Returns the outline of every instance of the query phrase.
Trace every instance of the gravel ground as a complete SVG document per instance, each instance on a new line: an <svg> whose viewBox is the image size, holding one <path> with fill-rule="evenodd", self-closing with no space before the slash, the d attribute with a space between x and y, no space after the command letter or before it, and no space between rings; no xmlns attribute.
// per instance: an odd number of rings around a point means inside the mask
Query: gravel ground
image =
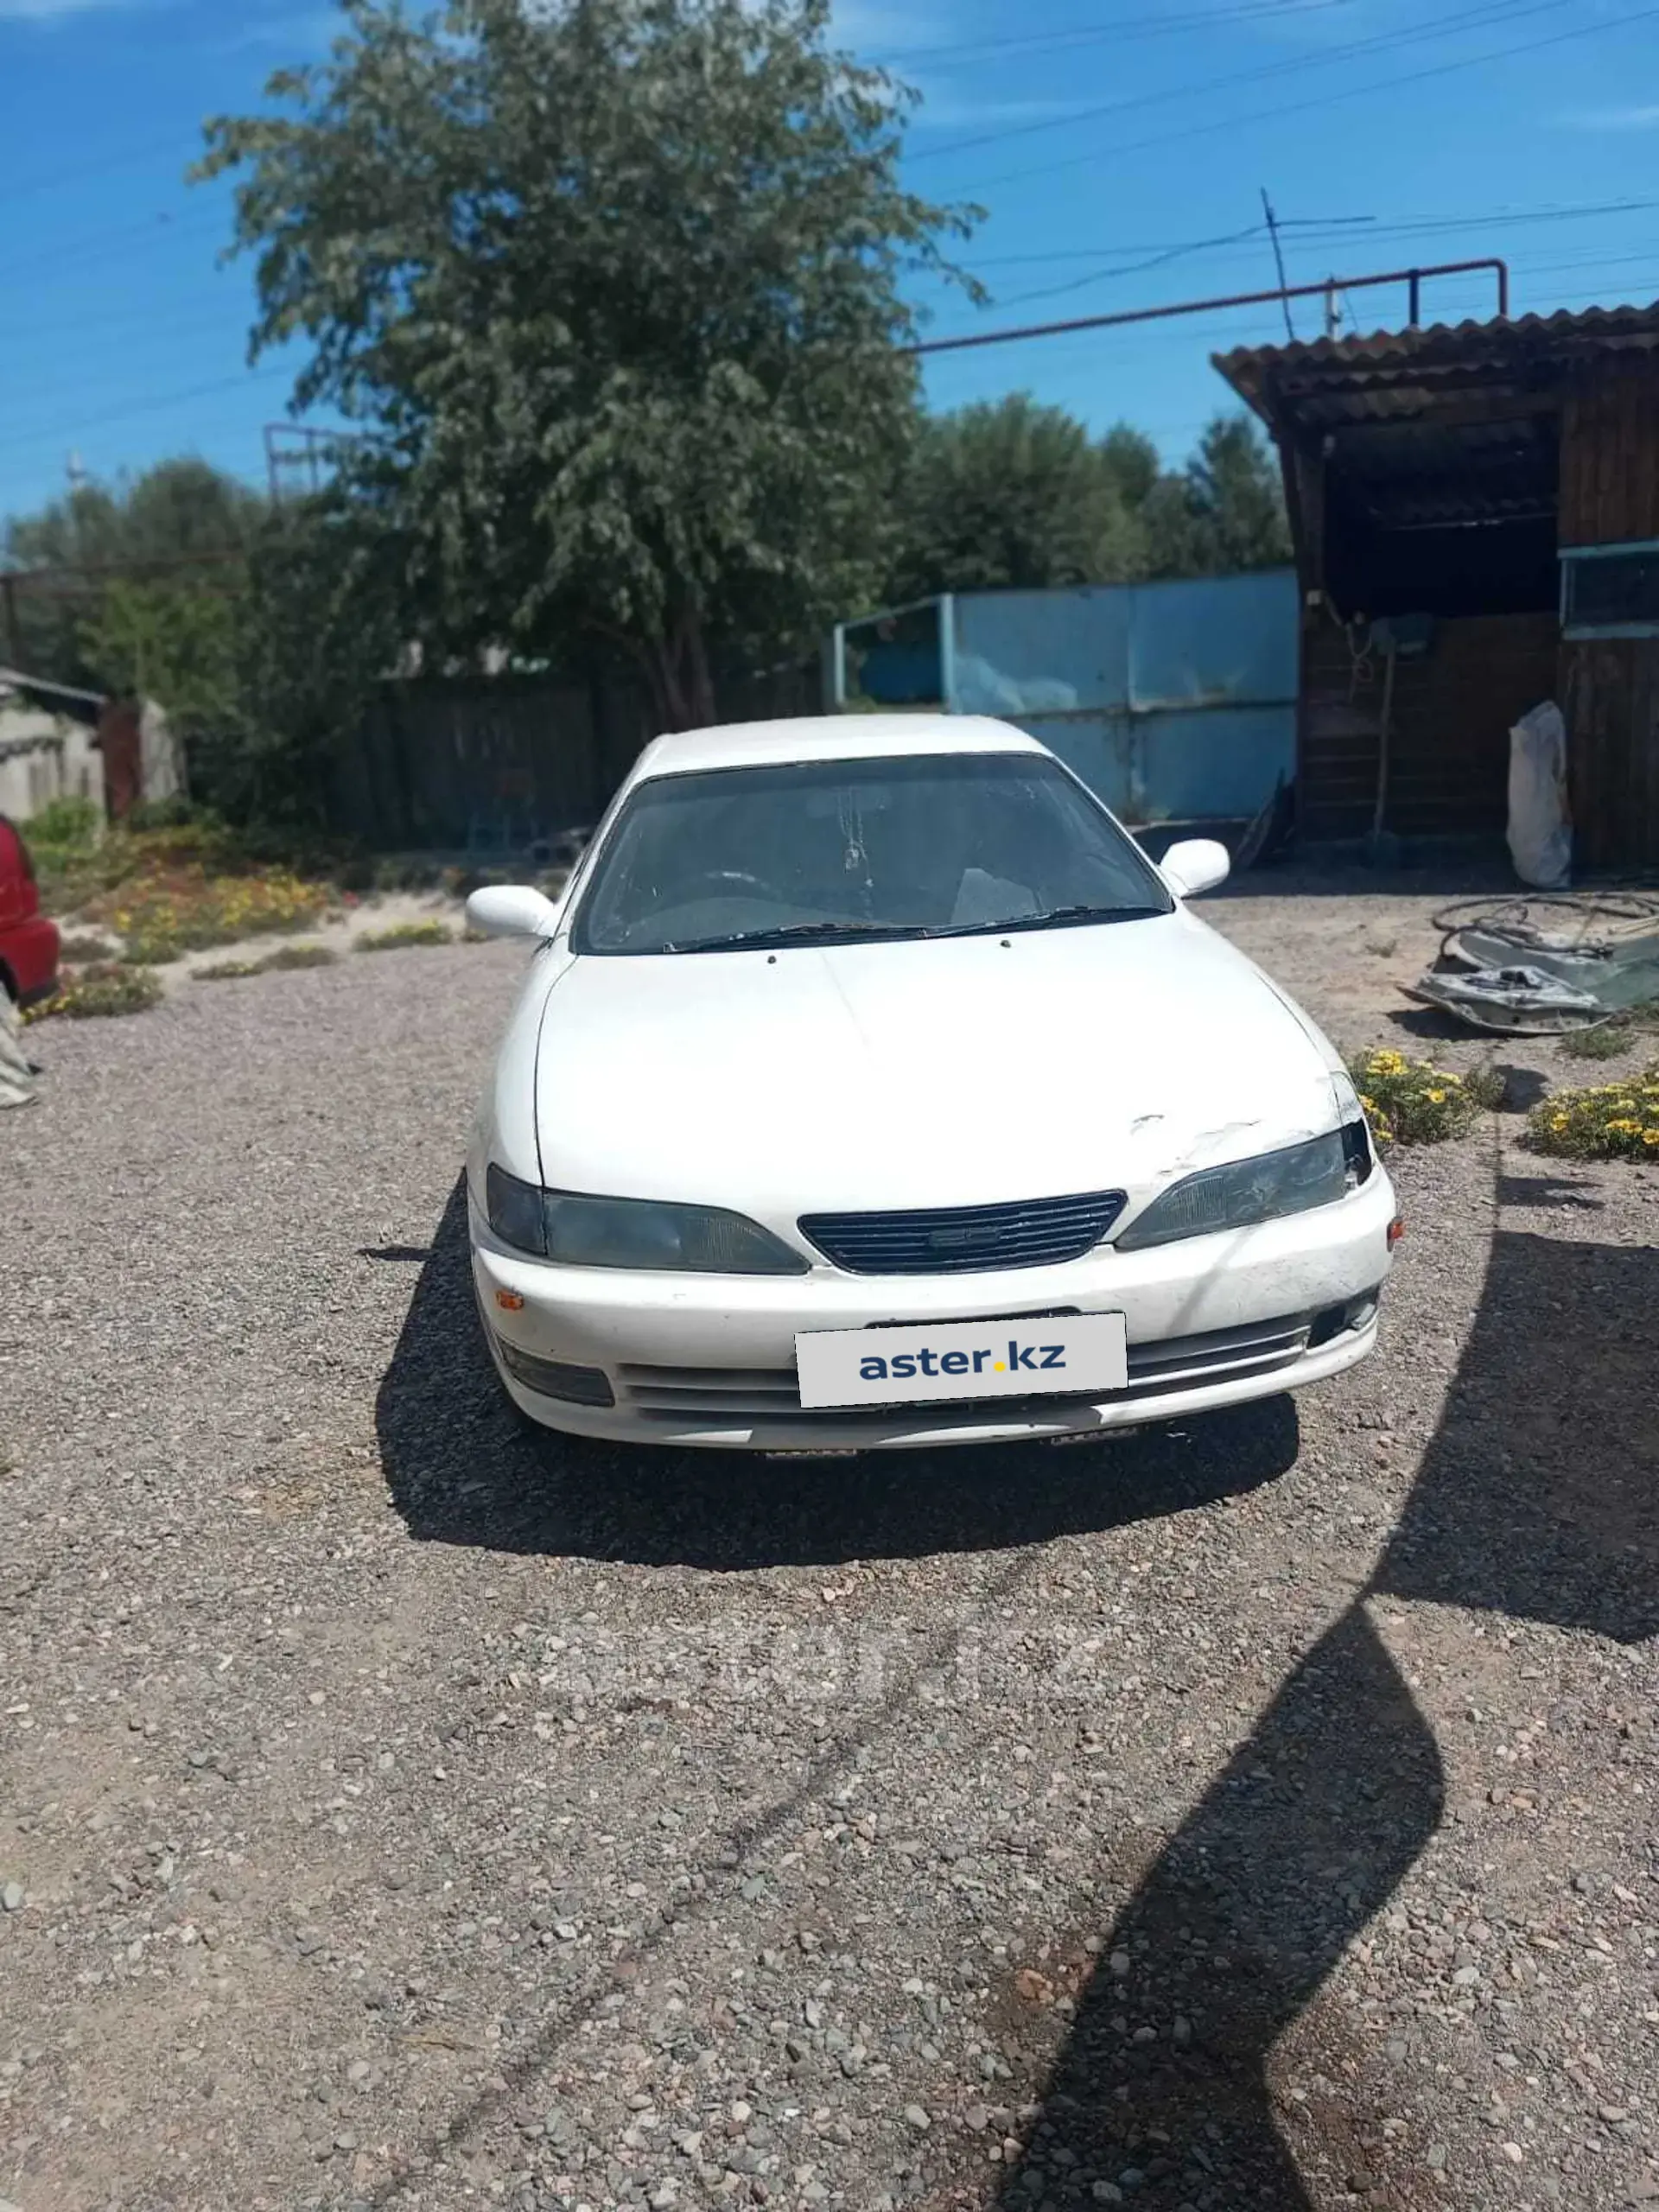
<svg viewBox="0 0 1659 2212"><path fill-rule="evenodd" d="M470 1316L454 1187L469 1113L523 954L496 944L416 953L181 993L141 1019L37 1029L43 1098L0 1134L0 2199L27 2212L264 2212L308 2206L1043 2208L1608 2207L1659 2200L1656 1631L1659 1627L1652 1173L1551 1165L1517 1147L1514 1117L1397 1166L1410 1223L1375 1361L1326 1390L1109 1444L816 1464L631 1454L526 1440L499 1403ZM1396 989L1431 953L1433 893L1269 873L1211 909L1347 1043L1408 1039L1417 1020ZM1545 1046L1505 1058L1516 1098L1580 1071Z"/></svg>

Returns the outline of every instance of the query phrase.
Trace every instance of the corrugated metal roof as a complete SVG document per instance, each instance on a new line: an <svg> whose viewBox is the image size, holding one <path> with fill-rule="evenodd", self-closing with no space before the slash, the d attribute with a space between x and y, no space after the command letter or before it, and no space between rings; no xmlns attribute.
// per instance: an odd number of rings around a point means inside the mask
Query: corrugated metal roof
<svg viewBox="0 0 1659 2212"><path fill-rule="evenodd" d="M1369 372L1450 367L1475 372L1504 368L1522 359L1547 359L1600 345L1659 346L1659 305L1605 308L1424 327L1269 346L1238 349L1212 356L1213 365L1253 404L1269 375L1300 378L1306 372L1325 388L1341 385L1351 371L1356 382L1369 382Z"/></svg>
<svg viewBox="0 0 1659 2212"><path fill-rule="evenodd" d="M1320 441L1337 476L1363 511L1384 527L1423 527L1436 522L1517 518L1551 512L1556 498L1558 423L1568 364L1591 354L1659 349L1659 303L1428 327L1234 351L1214 358L1215 366L1274 431Z"/></svg>

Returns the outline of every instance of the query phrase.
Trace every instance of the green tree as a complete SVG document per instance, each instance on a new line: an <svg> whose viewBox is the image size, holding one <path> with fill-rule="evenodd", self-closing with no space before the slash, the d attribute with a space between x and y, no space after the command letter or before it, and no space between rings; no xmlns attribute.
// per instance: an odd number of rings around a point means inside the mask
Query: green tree
<svg viewBox="0 0 1659 2212"><path fill-rule="evenodd" d="M1157 446L1150 438L1125 423L1120 423L1104 435L1098 447L1103 465L1124 507L1137 513L1144 505L1162 473Z"/></svg>
<svg viewBox="0 0 1659 2212"><path fill-rule="evenodd" d="M193 456L169 459L115 486L86 484L33 515L12 517L3 525L3 548L8 564L22 569L168 563L238 551L245 547L264 516L264 502L251 488Z"/></svg>
<svg viewBox="0 0 1659 2212"><path fill-rule="evenodd" d="M19 574L16 594L24 664L34 672L68 683L111 683L89 656L86 639L103 625L102 598L115 584L143 588L158 621L162 606L191 594L204 580L231 574L261 525L264 503L251 488L195 458L180 456L113 486L86 484L33 514L10 517L0 530L0 565ZM137 601L114 617L118 628L139 620Z"/></svg>
<svg viewBox="0 0 1659 2212"><path fill-rule="evenodd" d="M1272 449L1247 415L1217 416L1209 423L1184 472L1162 478L1152 489L1141 511L1146 531L1149 574L1163 577L1230 574L1287 563L1292 553L1278 465Z"/></svg>
<svg viewBox="0 0 1659 2212"><path fill-rule="evenodd" d="M1028 394L1014 394L999 402L976 404L925 423L901 481L896 502L901 534L887 587L890 603L951 591L1043 588L1122 579L1137 572L1141 546L1134 515L1123 495L1123 475L1105 447L1093 444L1084 424L1059 407L1040 405Z"/></svg>
<svg viewBox="0 0 1659 2212"><path fill-rule="evenodd" d="M939 242L972 220L903 191L897 172L908 93L828 46L829 0L463 0L435 16L413 20L392 0L345 0L346 30L325 65L278 75L267 88L276 112L211 123L205 175L238 172L237 244L257 253L261 308L253 350L304 335L315 346L296 397L333 403L382 438L353 470L359 485L398 518L422 625L452 645L556 652L575 637L602 637L642 668L669 725L711 718L713 655L723 638L804 639L877 584L885 556L887 496L914 429L916 383L901 278L912 267L944 268Z"/></svg>
<svg viewBox="0 0 1659 2212"><path fill-rule="evenodd" d="M207 734L222 728L236 711L238 609L235 587L115 580L104 588L95 616L80 625L80 647L99 688L117 696L157 701L190 757Z"/></svg>

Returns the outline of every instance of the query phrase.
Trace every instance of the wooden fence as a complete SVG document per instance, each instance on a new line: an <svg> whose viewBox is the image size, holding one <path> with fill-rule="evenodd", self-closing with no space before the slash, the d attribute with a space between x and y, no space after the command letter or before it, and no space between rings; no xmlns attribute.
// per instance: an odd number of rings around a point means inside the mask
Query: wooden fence
<svg viewBox="0 0 1659 2212"><path fill-rule="evenodd" d="M386 684L336 766L328 807L334 827L381 851L442 851L484 855L493 851L521 851L563 830L592 826L657 727L645 690L610 676L585 683L504 676L456 681L418 679ZM760 674L736 676L718 686L719 718L734 722L820 712L821 681L816 662Z"/></svg>

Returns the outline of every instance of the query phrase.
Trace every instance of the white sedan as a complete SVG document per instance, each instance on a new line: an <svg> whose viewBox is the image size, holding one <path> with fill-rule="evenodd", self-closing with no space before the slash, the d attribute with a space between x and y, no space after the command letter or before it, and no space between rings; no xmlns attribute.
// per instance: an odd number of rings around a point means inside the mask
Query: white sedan
<svg viewBox="0 0 1659 2212"><path fill-rule="evenodd" d="M473 1274L489 1349L513 1404L549 1428L637 1442L810 1452L1072 1436L1225 1406L1331 1376L1369 1354L1397 1226L1393 1194L1340 1060L1307 1017L1185 904L1227 873L1224 848L1191 841L1154 866L1082 782L1033 738L989 719L896 715L753 724L664 737L643 752L556 906L531 888L490 887L468 902L474 925L537 944L478 1118L467 1170Z"/></svg>

